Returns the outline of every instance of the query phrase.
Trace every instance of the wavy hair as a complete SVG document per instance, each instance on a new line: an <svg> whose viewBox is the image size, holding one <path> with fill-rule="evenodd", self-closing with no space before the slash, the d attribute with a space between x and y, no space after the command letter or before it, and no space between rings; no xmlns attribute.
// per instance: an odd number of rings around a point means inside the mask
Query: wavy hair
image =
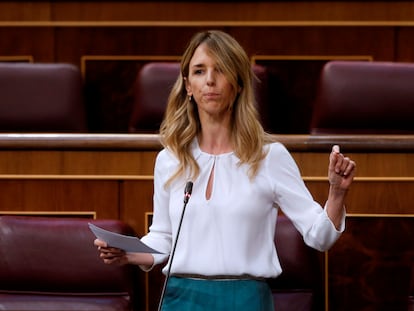
<svg viewBox="0 0 414 311"><path fill-rule="evenodd" d="M181 59L181 72L174 85L169 96L165 115L160 127L160 136L162 145L176 156L179 162L179 167L173 176L168 180L167 185L176 178L188 172L190 178L195 179L198 175L200 169L190 150L191 144L201 130L201 126L196 103L188 97L184 79L189 77L189 65L195 51L200 44L205 44L209 52L223 71L227 79L232 85L234 90L241 89L231 108L232 113L231 128L231 140L234 147L234 153L240 160L240 164L249 164L249 177L253 178L257 173L261 162L265 155L263 146L272 140L264 130L260 123L256 106L253 87L253 79L257 79L253 73L250 61L245 51L235 39L227 33L217 30L210 30L195 34L189 43Z"/></svg>

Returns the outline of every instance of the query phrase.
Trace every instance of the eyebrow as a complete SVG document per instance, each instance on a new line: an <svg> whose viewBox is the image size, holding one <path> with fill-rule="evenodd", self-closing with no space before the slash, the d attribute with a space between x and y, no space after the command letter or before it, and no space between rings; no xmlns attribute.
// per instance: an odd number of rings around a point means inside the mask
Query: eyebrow
<svg viewBox="0 0 414 311"><path fill-rule="evenodd" d="M190 67L192 68L196 68L205 67L205 65L201 63L200 64L196 64Z"/></svg>

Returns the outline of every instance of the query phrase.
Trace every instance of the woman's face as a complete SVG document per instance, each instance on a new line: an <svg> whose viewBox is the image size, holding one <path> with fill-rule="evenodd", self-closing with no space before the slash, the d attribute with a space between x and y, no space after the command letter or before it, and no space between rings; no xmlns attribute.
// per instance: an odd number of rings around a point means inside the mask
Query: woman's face
<svg viewBox="0 0 414 311"><path fill-rule="evenodd" d="M186 88L188 96L192 96L197 105L200 118L202 121L206 116L208 117L219 118L230 115L230 111L229 106L235 101L236 93L232 86L216 62L209 54L205 44L201 44L195 51L189 65L189 74L185 81Z"/></svg>

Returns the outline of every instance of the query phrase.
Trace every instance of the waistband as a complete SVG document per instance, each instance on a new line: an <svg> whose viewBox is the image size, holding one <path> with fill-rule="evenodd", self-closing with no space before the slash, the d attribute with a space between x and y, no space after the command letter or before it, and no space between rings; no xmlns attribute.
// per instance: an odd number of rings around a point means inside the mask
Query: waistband
<svg viewBox="0 0 414 311"><path fill-rule="evenodd" d="M199 274L183 273L175 273L170 275L173 277L184 278L194 279L205 280L224 280L222 281L229 280L248 280L265 281L266 279L262 277L253 276L248 274L236 275L203 275Z"/></svg>

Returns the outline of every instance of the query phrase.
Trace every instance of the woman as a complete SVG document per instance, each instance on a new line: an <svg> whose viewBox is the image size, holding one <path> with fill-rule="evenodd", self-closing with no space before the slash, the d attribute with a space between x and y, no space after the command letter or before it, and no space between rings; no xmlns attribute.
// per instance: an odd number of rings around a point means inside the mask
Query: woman
<svg viewBox="0 0 414 311"><path fill-rule="evenodd" d="M222 31L205 31L195 35L190 42L181 60L181 72L171 92L164 120L159 131L164 148L157 156L154 172L154 207L153 222L147 235L141 239L144 243L165 254L169 254L175 241L182 211L183 190L187 181L194 182L192 195L186 210L171 268L171 277L168 282L161 310L226 310L273 311L272 295L264 279L279 276L281 270L274 244L274 236L278 207L293 221L308 245L322 251L332 246L344 230L345 222L344 198L355 174L355 163L341 154L338 146L334 146L329 158L328 174L329 180L329 194L324 208L314 201L301 178L299 171L293 159L283 145L273 141L264 131L257 118L252 83L254 78L248 56L235 39ZM167 260L167 255L130 253L108 247L104 241L95 240L105 263L136 264L147 270ZM164 274L169 270L169 262L164 268Z"/></svg>

